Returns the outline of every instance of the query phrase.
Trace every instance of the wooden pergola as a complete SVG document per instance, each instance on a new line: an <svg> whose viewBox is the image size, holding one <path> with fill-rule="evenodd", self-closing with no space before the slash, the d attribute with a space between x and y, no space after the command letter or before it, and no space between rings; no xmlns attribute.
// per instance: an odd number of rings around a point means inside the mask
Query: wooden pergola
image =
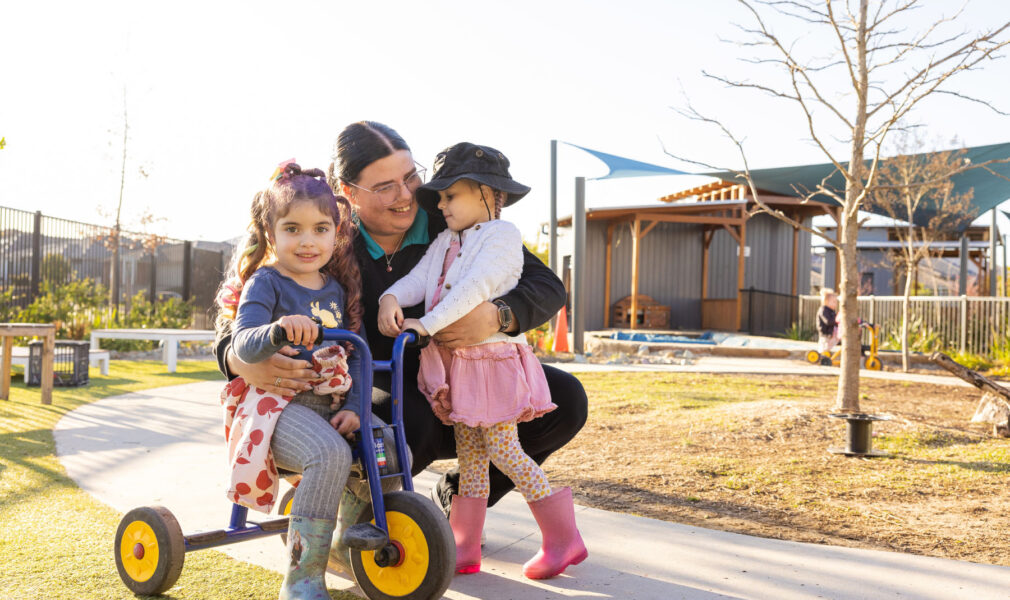
<svg viewBox="0 0 1010 600"><path fill-rule="evenodd" d="M757 207L746 186L722 180L685 190L660 198L666 204L647 207L609 208L586 211L586 221L607 221L604 302L604 327L610 327L612 252L615 227L630 223L632 234L631 309L631 329L637 329L640 248L642 240L660 223L683 223L699 225L702 230L703 247L701 292L703 328L740 330L741 324L740 290L744 288L747 230L747 222ZM735 299L711 299L707 298L709 279L709 249L715 232L723 228L738 243L737 295ZM818 202L805 202L798 198L759 192L764 203L800 222L807 217L826 213L839 221L838 208ZM799 247L799 229L793 228L792 280L791 293L797 295L797 258ZM563 226L572 224L570 218L558 222Z"/></svg>

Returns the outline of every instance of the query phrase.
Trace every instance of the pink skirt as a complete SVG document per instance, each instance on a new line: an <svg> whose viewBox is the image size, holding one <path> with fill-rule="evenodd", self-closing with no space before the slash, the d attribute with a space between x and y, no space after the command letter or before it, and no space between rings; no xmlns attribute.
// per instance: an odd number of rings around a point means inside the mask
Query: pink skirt
<svg viewBox="0 0 1010 600"><path fill-rule="evenodd" d="M418 383L419 389L428 399L434 413L445 424L462 423L472 427L484 427L503 422L523 422L531 420L557 408L552 401L542 367L528 345L509 342L500 342L467 346L451 351L433 342L421 350Z"/></svg>

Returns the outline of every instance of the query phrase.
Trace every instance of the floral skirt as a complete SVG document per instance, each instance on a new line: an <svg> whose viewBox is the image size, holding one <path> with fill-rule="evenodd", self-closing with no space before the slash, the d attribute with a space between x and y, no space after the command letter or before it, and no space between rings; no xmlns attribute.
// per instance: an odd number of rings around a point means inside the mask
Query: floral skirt
<svg viewBox="0 0 1010 600"><path fill-rule="evenodd" d="M420 391L426 396L436 416L445 424L462 423L472 427L484 427L503 422L522 422L531 420L557 408L552 401L542 367L528 345L509 342L499 342L462 347L451 351L433 342L421 350L418 383Z"/></svg>

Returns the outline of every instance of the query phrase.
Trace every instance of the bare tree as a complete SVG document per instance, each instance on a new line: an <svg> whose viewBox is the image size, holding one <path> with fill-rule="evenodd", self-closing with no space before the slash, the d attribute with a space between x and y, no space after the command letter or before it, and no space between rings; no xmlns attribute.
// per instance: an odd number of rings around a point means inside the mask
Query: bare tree
<svg viewBox="0 0 1010 600"><path fill-rule="evenodd" d="M121 173L119 195L111 238L108 242L113 254L110 266L109 306L111 319L114 321L118 312L120 275L120 254L122 225L121 221L123 198L126 174L126 166L128 154L128 139L129 129L126 87L123 87L123 135Z"/></svg>
<svg viewBox="0 0 1010 600"><path fill-rule="evenodd" d="M902 369L907 372L909 365L908 339L910 296L919 263L931 255L932 244L938 240L953 237L971 223L973 190L956 193L949 174L960 172L967 161L964 150L917 153L924 145L922 138L903 130L898 136L896 146L898 154L879 163L877 185L873 186L868 202L869 207L902 222L893 227L901 247L893 255L894 263L903 267L905 276L900 337L902 354Z"/></svg>
<svg viewBox="0 0 1010 600"><path fill-rule="evenodd" d="M120 297L121 261L121 250L126 247L131 249L141 245L150 252L161 243L163 237L146 233L146 227L161 219L155 217L148 211L144 212L138 220L144 234L128 234L124 231L123 212L124 193L128 170L130 129L128 116L127 87L123 85L122 142L119 195L114 214L106 215L112 219L112 226L107 233L100 234L96 237L112 252L110 267L109 290L109 314L110 322L116 322ZM148 175L148 168L142 164L138 169L139 175L145 179ZM100 208L99 213L106 214Z"/></svg>
<svg viewBox="0 0 1010 600"><path fill-rule="evenodd" d="M999 51L1010 43L1010 22L1001 23L981 32L945 33L956 24L961 12L939 19L918 32L907 24L912 13L924 3L919 0L883 0L870 9L869 0L738 0L750 16L752 25L740 26L741 36L737 43L760 57L744 59L755 69L769 66L785 76L783 85L731 78L705 72L705 76L733 88L756 90L794 105L814 144L835 168L813 189L796 189L803 198L832 201L840 207L837 239L802 224L764 203L751 177L742 142L720 120L702 115L689 104L682 115L718 126L740 151L744 168L735 171L748 185L759 210L822 238L837 250L840 262L840 315L843 349L836 408L845 412L859 412L860 343L857 299L859 282L857 239L860 222L857 213L875 187L883 143L924 99L943 93L1003 114L988 101L957 90L952 86L957 77L999 57ZM834 50L829 58L802 57L804 47L781 39L767 22L770 16L800 23L811 36L832 40ZM849 148L844 155L834 150L839 137ZM987 167L991 162L962 166L962 170ZM830 185L829 180L840 175L845 186Z"/></svg>

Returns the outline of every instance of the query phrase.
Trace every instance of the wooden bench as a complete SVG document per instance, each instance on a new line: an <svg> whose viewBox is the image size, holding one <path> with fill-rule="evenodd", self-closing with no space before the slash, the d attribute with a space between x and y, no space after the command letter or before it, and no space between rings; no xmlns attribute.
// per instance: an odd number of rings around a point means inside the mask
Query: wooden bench
<svg viewBox="0 0 1010 600"><path fill-rule="evenodd" d="M0 399L5 400L9 399L10 389L10 373L14 338L23 337L41 337L43 342L40 395L42 404L48 405L52 403L53 378L53 365L55 338L55 324L9 323L0 323L0 336L3 342L3 352L0 361Z"/></svg>
<svg viewBox="0 0 1010 600"><path fill-rule="evenodd" d="M157 341L162 344L163 361L167 364L169 373L176 373L178 350L178 342L183 341L214 341L216 337L214 330L164 329L97 329L91 331L91 350L99 350L99 339L123 339Z"/></svg>
<svg viewBox="0 0 1010 600"><path fill-rule="evenodd" d="M89 350L89 367L98 366L102 375L109 375L110 352L108 350L94 349ZM11 362L14 365L19 365L25 368L25 379L27 380L29 376L28 368L29 362L29 348L20 346L13 347Z"/></svg>

